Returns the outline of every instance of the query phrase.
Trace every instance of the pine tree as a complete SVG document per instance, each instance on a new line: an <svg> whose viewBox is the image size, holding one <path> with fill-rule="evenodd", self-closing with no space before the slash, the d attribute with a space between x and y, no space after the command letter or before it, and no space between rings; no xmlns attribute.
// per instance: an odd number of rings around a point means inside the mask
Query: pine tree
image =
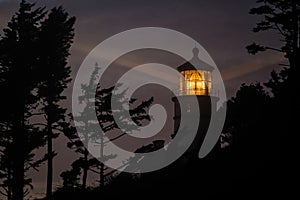
<svg viewBox="0 0 300 200"><path fill-rule="evenodd" d="M101 160L112 159L114 155L103 155L103 149L108 141L104 141L103 133L107 134L111 131L119 128L115 121L111 107L112 95L115 88L121 86L119 85L107 88L102 88L95 82L99 69L97 63L93 72L89 83L82 86L83 95L79 97L79 101L85 105L84 111L78 116L74 116L74 120L82 125L78 127L80 138L73 134L67 135L67 137L72 141L67 145L71 148L74 148L76 152L77 152L83 155L71 165L75 168L81 167L82 171L82 188L86 187L88 171L96 172L99 176L100 187L103 187L105 183L105 179L108 174L104 174L108 168L102 163L95 158L90 157L87 148L86 150L87 145L90 140L99 141L100 147L100 154ZM150 120L150 117L145 110L153 103L153 98L151 98L134 107L132 105L129 111L133 121L139 126L143 120ZM114 112L117 113L120 118L124 118L121 122L125 127L134 127L128 123L128 119L125 118L124 112L129 112L123 108L124 104L129 102L131 106L137 99L125 99L124 92L119 94L115 94L113 101L117 101L119 106ZM92 112L96 112L98 120L93 122L89 117ZM117 140L127 133L122 133L119 135L110 139L110 141ZM101 134L97 132L95 126L100 126L103 131ZM93 89L97 87L96 96L95 96ZM88 127L89 132L86 131Z"/></svg>
<svg viewBox="0 0 300 200"><path fill-rule="evenodd" d="M38 43L39 25L40 21L45 15L44 8L31 9L35 5L21 1L19 10L12 18L5 29L3 30L4 34L0 41L0 49L1 85L5 94L5 98L1 98L1 115L5 116L5 120L9 123L10 127L9 129L11 140L8 151L10 155L6 154L11 162L11 171L12 179L11 192L13 200L22 200L24 195L28 193L29 189L24 189L25 185L30 185L31 179L25 179L25 172L31 167L35 167L41 163L33 160L34 155L32 151L44 144L43 138L38 133L38 129L34 127L28 122L32 111L35 107L37 102L37 98L35 93L35 89L39 81L37 60L38 56Z"/></svg>
<svg viewBox="0 0 300 200"><path fill-rule="evenodd" d="M299 89L298 79L299 71L300 41L300 1L296 0L256 0L259 6L251 9L249 14L261 16L264 18L257 23L253 30L255 32L259 32L272 31L276 33L280 36L281 46L264 45L256 44L255 42L246 47L250 54L255 54L260 51L272 50L271 51L281 52L287 60L289 64L280 64L285 66L280 73L273 71L271 75L271 80L267 83L265 85L270 88L275 96L281 98L284 100L288 94L295 95L289 91L298 91ZM297 105L296 96L294 96L289 100L293 101L293 105Z"/></svg>
<svg viewBox="0 0 300 200"><path fill-rule="evenodd" d="M0 100L1 111L0 120L1 135L0 144L0 153L1 159L0 178L4 179L2 186L6 192L7 199L18 200L22 200L29 192L32 187L30 178L26 178L26 173L30 168L37 169L43 162L48 161L48 167L47 194L50 198L52 190L52 161L55 154L52 150L52 139L56 137L59 132L73 131L72 130L65 118L66 114L66 109L62 108L58 103L66 97L61 94L70 81L70 67L67 67L67 59L74 34L73 25L76 18L69 18L68 15L61 7L52 9L46 18L46 14L45 8L41 8L33 9L34 5L21 0L19 11L13 16L6 29L3 30L4 34L0 40L0 88L5 97ZM33 152L38 148L44 146L47 142L48 146L48 153L40 159L36 159ZM46 118L41 122L34 117L44 116Z"/></svg>
<svg viewBox="0 0 300 200"><path fill-rule="evenodd" d="M56 154L53 150L53 139L58 137L59 133L66 129L71 125L66 120L66 109L62 108L60 104L62 100L66 99L66 96L62 95L63 91L71 80L70 75L71 70L69 66L67 66L67 59L69 55L69 51L74 35L74 30L73 26L75 21L74 17L69 18L68 13L64 11L62 7L58 7L51 10L46 20L42 22L41 26L40 41L41 56L40 57L39 65L43 67L42 80L38 88L38 94L41 99L41 109L46 121L46 125L45 129L47 141L47 186L46 195L49 200L52 195L53 169L53 159Z"/></svg>
<svg viewBox="0 0 300 200"><path fill-rule="evenodd" d="M299 96L297 93L300 89L298 81L300 73L299 61L300 53L300 0L257 0L259 6L251 9L250 14L261 16L264 19L257 23L253 30L255 32L271 31L277 33L280 37L281 44L279 47L273 46L259 45L255 43L246 47L249 53L254 54L260 51L270 50L280 52L283 54L286 59L288 64L280 64L284 66L279 72L272 71L270 80L264 85L271 90L273 96L274 110L273 108L274 123L277 134L280 135L281 145L286 153L282 153L282 155L290 155L290 162L293 158L292 153L297 151L297 135L294 131L297 127L298 112L300 111L299 100Z"/></svg>

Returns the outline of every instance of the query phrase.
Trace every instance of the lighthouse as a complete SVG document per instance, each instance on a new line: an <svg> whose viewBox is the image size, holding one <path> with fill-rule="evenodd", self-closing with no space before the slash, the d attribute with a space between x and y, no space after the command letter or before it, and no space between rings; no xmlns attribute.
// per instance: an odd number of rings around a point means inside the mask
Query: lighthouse
<svg viewBox="0 0 300 200"><path fill-rule="evenodd" d="M180 120L183 116L187 120L195 116L194 112L198 112L200 109L200 119L198 125L197 133L191 145L186 152L185 155L189 157L197 157L201 146L209 126L211 116L212 112L216 112L216 106L218 99L214 90L213 85L213 76L212 76L214 68L208 64L199 59L199 50L196 46L192 51L193 55L191 59L178 67L177 69L181 75L178 81L178 96L171 98L174 103L174 133L171 137L175 137L180 125ZM196 105L192 99L196 96L198 102ZM190 134L187 128L185 134ZM179 107L183 105L183 108ZM197 105L198 109L195 109Z"/></svg>

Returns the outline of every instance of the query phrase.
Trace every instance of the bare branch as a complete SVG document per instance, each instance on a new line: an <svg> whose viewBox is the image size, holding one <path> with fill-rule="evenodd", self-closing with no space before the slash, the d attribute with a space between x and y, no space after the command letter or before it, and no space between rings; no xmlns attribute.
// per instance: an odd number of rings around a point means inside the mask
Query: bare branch
<svg viewBox="0 0 300 200"><path fill-rule="evenodd" d="M30 125L37 126L47 126L47 124L41 123L34 123Z"/></svg>
<svg viewBox="0 0 300 200"><path fill-rule="evenodd" d="M273 50L279 52L283 53L284 52L280 49L271 47L265 47L265 49Z"/></svg>
<svg viewBox="0 0 300 200"><path fill-rule="evenodd" d="M9 195L7 194L6 194L0 190L0 194L1 194L7 197ZM3 187L3 189L4 189L4 188Z"/></svg>
<svg viewBox="0 0 300 200"><path fill-rule="evenodd" d="M30 113L30 116L41 115L46 113L38 112L40 113Z"/></svg>
<svg viewBox="0 0 300 200"><path fill-rule="evenodd" d="M111 175L116 172L117 172L117 170L113 170L109 172L104 175L104 177L106 177Z"/></svg>
<svg viewBox="0 0 300 200"><path fill-rule="evenodd" d="M291 65L287 64L283 64L281 63L277 65L282 66L288 66L289 67Z"/></svg>
<svg viewBox="0 0 300 200"><path fill-rule="evenodd" d="M122 134L111 139L109 140L112 141L113 141L120 138L121 137L127 134L128 133L122 133Z"/></svg>
<svg viewBox="0 0 300 200"><path fill-rule="evenodd" d="M91 168L89 168L89 170L95 173L99 174L101 173Z"/></svg>
<svg viewBox="0 0 300 200"><path fill-rule="evenodd" d="M65 130L57 128L56 127L52 127L52 129L57 131L62 132Z"/></svg>
<svg viewBox="0 0 300 200"><path fill-rule="evenodd" d="M274 22L276 29L277 30L278 30L281 35L285 37L286 37L286 35L281 29L276 22L275 24Z"/></svg>

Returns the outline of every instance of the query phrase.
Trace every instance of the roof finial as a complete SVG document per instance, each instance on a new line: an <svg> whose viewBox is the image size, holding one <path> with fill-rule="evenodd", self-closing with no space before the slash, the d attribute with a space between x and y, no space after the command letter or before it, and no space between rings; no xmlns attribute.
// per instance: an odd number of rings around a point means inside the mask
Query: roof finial
<svg viewBox="0 0 300 200"><path fill-rule="evenodd" d="M198 57L199 51L199 50L196 45L196 44L195 42L195 46L192 51L193 53L193 57Z"/></svg>

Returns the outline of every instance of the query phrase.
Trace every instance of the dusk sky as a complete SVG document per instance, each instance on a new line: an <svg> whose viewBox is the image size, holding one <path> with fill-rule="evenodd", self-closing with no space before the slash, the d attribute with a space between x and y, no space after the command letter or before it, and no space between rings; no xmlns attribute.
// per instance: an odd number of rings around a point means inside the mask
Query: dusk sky
<svg viewBox="0 0 300 200"><path fill-rule="evenodd" d="M270 38L270 34L256 34L251 31L258 18L248 14L250 8L255 6L255 0L233 1L235 0L223 1L219 0L205 1L178 1L174 0L154 1L144 1L132 0L124 1L118 0L110 1L96 0L82 1L66 0L62 1L56 0L49 1L43 0L35 1L38 6L45 6L48 8L61 5L73 16L77 18L75 29L75 38L71 53L69 60L73 70L74 75L85 57L96 45L111 36L118 33L129 29L141 27L162 27L176 30L182 32L198 41L208 52L214 60L222 74L225 84L228 96L232 96L243 82L249 83L259 81L264 81L268 79L270 71L275 68L282 59L281 55L264 53L257 56L249 55L244 47L254 41L262 41L270 43L278 43L276 35ZM18 1L14 0L1 0L0 9L0 26L1 30L6 26L7 22L18 8Z"/></svg>
<svg viewBox="0 0 300 200"><path fill-rule="evenodd" d="M85 1L73 0L37 0L29 2L36 2L37 6L45 6L49 9L55 6L62 5L70 15L76 17L74 44L71 49L71 54L69 58L69 64L72 68L72 77L74 77L83 60L92 49L101 42L111 36L120 32L130 29L142 27L161 27L175 30L183 33L191 37L197 41L206 49L213 59L218 67L224 80L227 96L232 97L243 82L247 83L264 82L268 80L273 69L279 69L278 64L283 62L283 57L279 54L262 53L255 56L249 55L244 47L253 42L264 41L264 44L278 44L278 39L277 35L265 34L257 34L252 32L252 28L256 23L258 18L248 14L250 8L255 7L255 0L229 0L225 1L217 0L206 1L198 0L189 0L185 1L175 0L154 0L150 1L132 0L89 0ZM1 32L11 17L17 11L19 0L0 0L0 26ZM68 160L72 161L72 154L59 154L55 160L55 180L56 186L61 181L59 175L70 163L64 165L59 163ZM142 56L132 55L129 60L123 59L118 64L122 67L139 63L144 59ZM42 168L41 173L34 173L34 182L44 181L46 176ZM56 151L66 148L64 141L60 144L56 145ZM43 185L38 188L37 183L34 193L44 192ZM70 97L72 89L71 84L65 93Z"/></svg>

